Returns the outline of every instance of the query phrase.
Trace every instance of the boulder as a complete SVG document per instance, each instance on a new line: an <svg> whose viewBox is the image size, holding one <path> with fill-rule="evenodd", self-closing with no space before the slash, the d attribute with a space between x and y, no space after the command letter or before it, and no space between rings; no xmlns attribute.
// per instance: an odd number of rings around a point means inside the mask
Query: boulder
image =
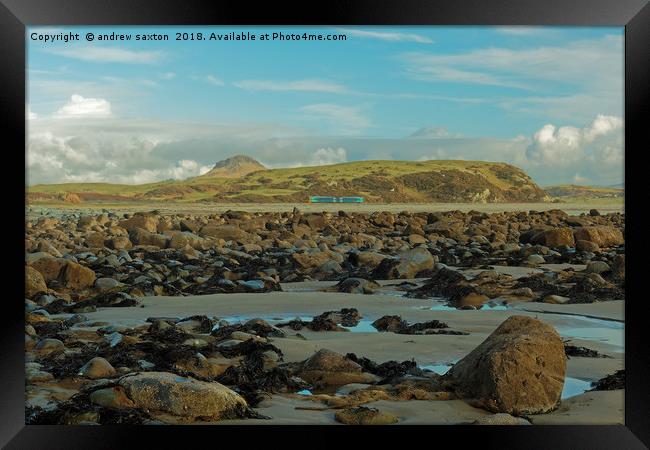
<svg viewBox="0 0 650 450"><path fill-rule="evenodd" d="M362 367L358 364L345 356L327 349L321 349L302 363L302 367L299 373L300 378L308 382L320 385L342 385L352 383L371 383L379 380L376 376L362 371Z"/></svg>
<svg viewBox="0 0 650 450"><path fill-rule="evenodd" d="M381 288L379 284L373 281L368 280L361 278L357 278L353 277L351 278L347 278L341 281L335 286L338 292L341 292L357 294L372 294L376 289Z"/></svg>
<svg viewBox="0 0 650 450"><path fill-rule="evenodd" d="M555 409L560 401L566 370L566 359L562 340L553 327L529 316L511 316L506 320L484 341L465 357L455 364L443 378L446 387L454 391L459 397L472 399L477 405L494 412L502 412L515 415L544 413Z"/></svg>
<svg viewBox="0 0 650 450"><path fill-rule="evenodd" d="M251 237L250 233L242 230L238 227L233 225L221 225L217 226L211 225L206 225L201 228L199 234L202 236L212 237L218 239L223 239L226 241L236 241L242 243L246 243L250 241Z"/></svg>
<svg viewBox="0 0 650 450"><path fill-rule="evenodd" d="M584 240L577 240L576 243L576 250L579 251L591 252L594 253L600 250L599 246L595 243L590 241Z"/></svg>
<svg viewBox="0 0 650 450"><path fill-rule="evenodd" d="M68 261L60 276L66 287L73 289L81 289L89 287L94 284L96 277L94 271L90 269L72 261Z"/></svg>
<svg viewBox="0 0 650 450"><path fill-rule="evenodd" d="M302 268L307 269L311 268L320 267L332 259L331 255L326 252L307 252L303 253L292 253L292 259Z"/></svg>
<svg viewBox="0 0 650 450"><path fill-rule="evenodd" d="M96 390L90 394L89 399L92 403L100 406L113 409L130 408L134 408L135 404L127 397L123 387L117 386L118 387L113 387Z"/></svg>
<svg viewBox="0 0 650 450"><path fill-rule="evenodd" d="M376 279L406 279L415 278L418 273L424 270L434 269L435 261L431 253L425 247L417 247L400 254L397 258L385 259L380 264L372 273L372 277Z"/></svg>
<svg viewBox="0 0 650 450"><path fill-rule="evenodd" d="M620 229L610 226L584 226L575 230L574 235L576 240L583 240L592 242L601 247L611 247L624 244L624 237Z"/></svg>
<svg viewBox="0 0 650 450"><path fill-rule="evenodd" d="M37 270L30 266L25 266L25 293L26 297L30 299L37 295L38 293L43 292L47 292L48 289L46 285L45 280L41 273Z"/></svg>
<svg viewBox="0 0 650 450"><path fill-rule="evenodd" d="M130 231L135 228L141 228L153 233L157 232L157 228L159 217L155 215L149 214L137 214L132 217L128 219L120 221L118 225L128 231Z"/></svg>
<svg viewBox="0 0 650 450"><path fill-rule="evenodd" d="M555 247L566 246L573 247L575 244L574 236L571 228L567 227L562 227L560 228L555 228L542 231L535 235L531 239L531 243L544 245L550 247Z"/></svg>
<svg viewBox="0 0 650 450"><path fill-rule="evenodd" d="M610 267L606 262L602 261L591 261L587 263L585 270L588 273L592 273L601 274L607 272L608 272L612 269Z"/></svg>
<svg viewBox="0 0 650 450"><path fill-rule="evenodd" d="M53 257L48 255L39 258L29 263L30 266L40 272L46 282L54 280L58 278L62 270L67 264L68 260Z"/></svg>
<svg viewBox="0 0 650 450"><path fill-rule="evenodd" d="M105 378L110 377L116 374L116 371L110 363L105 359L101 357L96 357L87 362L79 371L79 375L90 379L94 379Z"/></svg>
<svg viewBox="0 0 650 450"><path fill-rule="evenodd" d="M218 382L205 382L187 377L183 377L167 372L145 372L122 378L118 384L123 387L128 398L134 403L135 407L155 412L161 412L183 417L200 418L215 420L244 417L248 408L246 402L240 395Z"/></svg>

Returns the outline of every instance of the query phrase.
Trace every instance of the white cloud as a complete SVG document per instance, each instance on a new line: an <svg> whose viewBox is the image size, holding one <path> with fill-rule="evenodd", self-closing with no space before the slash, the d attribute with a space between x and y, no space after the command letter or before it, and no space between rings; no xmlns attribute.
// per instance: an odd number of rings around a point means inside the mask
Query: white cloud
<svg viewBox="0 0 650 450"><path fill-rule="evenodd" d="M551 124L545 125L534 134L531 142L526 151L528 161L532 164L551 168L556 167L561 168L577 164L600 163L613 164L622 162L622 132L623 122L621 118L612 116L598 115L590 124L583 128L568 126L557 127Z"/></svg>
<svg viewBox="0 0 650 450"><path fill-rule="evenodd" d="M347 162L347 153L345 149L341 147L335 149L333 148L320 148L314 152L313 156L310 161L308 165L326 165Z"/></svg>
<svg viewBox="0 0 650 450"><path fill-rule="evenodd" d="M409 33L378 31L374 31L342 28L340 30L350 36L395 42L402 41L429 44L433 43L434 41L428 37L421 35Z"/></svg>
<svg viewBox="0 0 650 450"><path fill-rule="evenodd" d="M38 118L38 116L36 113L32 112L30 106L28 105L26 105L26 118L29 120L34 120Z"/></svg>
<svg viewBox="0 0 650 450"><path fill-rule="evenodd" d="M192 76L191 78L195 80L202 81L209 84L216 86L224 86L225 84L223 80L213 75L209 74L210 75L198 76Z"/></svg>
<svg viewBox="0 0 650 450"><path fill-rule="evenodd" d="M161 78L165 80L170 80L176 77L176 73L174 72L165 72L160 75L160 79Z"/></svg>
<svg viewBox="0 0 650 450"><path fill-rule="evenodd" d="M523 49L493 48L478 49L456 54L446 54L415 52L405 53L401 57L415 73L433 71L441 67L452 69L466 69L472 72L491 72L501 83L510 83L514 77L525 77L536 80L549 80L574 83L590 83L598 79L615 77L618 81L622 79L623 47L623 35L609 35L602 38L576 41L562 46L544 46Z"/></svg>
<svg viewBox="0 0 650 450"><path fill-rule="evenodd" d="M245 90L256 91L307 91L318 92L341 93L347 92L347 89L342 85L325 80L308 79L302 80L285 81L263 80L244 80L233 82L234 86Z"/></svg>
<svg viewBox="0 0 650 450"><path fill-rule="evenodd" d="M326 103L321 103L304 106L299 110L306 113L316 119L328 121L335 131L344 134L354 134L371 126L371 120L362 114L360 108L352 107Z"/></svg>
<svg viewBox="0 0 650 450"><path fill-rule="evenodd" d="M53 48L46 51L57 55L90 62L111 63L144 64L150 64L160 62L165 56L164 51L153 51L131 50L113 47L89 46L76 46L67 48Z"/></svg>
<svg viewBox="0 0 650 450"><path fill-rule="evenodd" d="M97 118L102 117L109 117L112 115L110 102L101 98L85 98L77 93L71 96L70 101L56 111L57 112L53 115L58 118L89 117L93 117Z"/></svg>

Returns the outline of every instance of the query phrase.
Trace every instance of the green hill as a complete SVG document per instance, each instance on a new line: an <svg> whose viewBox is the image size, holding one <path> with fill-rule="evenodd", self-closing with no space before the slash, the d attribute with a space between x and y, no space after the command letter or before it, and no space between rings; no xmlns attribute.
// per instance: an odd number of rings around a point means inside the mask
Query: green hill
<svg viewBox="0 0 650 450"><path fill-rule="evenodd" d="M222 176L214 170L202 176L176 181L171 180L141 185L127 185L100 183L84 183L45 185L36 185L28 188L28 203L64 202L73 193L81 202L152 201L205 202L246 202L257 203L306 202L310 195L363 196L367 202L380 203L403 202L464 202L477 203L500 202L533 202L550 200L548 194L534 183L522 170L509 164L475 161L454 161L433 160L429 161L359 161L323 166L271 169L265 169L260 164L260 169L236 178Z"/></svg>

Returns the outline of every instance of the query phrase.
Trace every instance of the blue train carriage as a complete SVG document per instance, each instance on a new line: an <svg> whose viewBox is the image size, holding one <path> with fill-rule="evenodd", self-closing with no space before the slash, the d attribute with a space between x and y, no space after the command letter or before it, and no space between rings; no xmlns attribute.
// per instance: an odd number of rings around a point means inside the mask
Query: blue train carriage
<svg viewBox="0 0 650 450"><path fill-rule="evenodd" d="M309 201L311 203L363 203L365 198L354 196L346 197L324 196L310 196Z"/></svg>

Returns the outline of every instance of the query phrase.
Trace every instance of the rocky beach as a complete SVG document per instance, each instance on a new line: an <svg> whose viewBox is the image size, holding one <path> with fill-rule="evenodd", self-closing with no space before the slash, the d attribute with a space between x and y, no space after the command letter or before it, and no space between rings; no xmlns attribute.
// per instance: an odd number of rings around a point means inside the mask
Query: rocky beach
<svg viewBox="0 0 650 450"><path fill-rule="evenodd" d="M590 424L624 424L625 214L614 209L563 210L546 203L539 211L493 204L453 210L426 207L380 210L381 205L342 208L308 206L276 211L259 204L254 210L215 209L203 204L200 210L74 210L66 209L27 211L25 234L26 261L25 274L26 423L31 424Z"/></svg>

